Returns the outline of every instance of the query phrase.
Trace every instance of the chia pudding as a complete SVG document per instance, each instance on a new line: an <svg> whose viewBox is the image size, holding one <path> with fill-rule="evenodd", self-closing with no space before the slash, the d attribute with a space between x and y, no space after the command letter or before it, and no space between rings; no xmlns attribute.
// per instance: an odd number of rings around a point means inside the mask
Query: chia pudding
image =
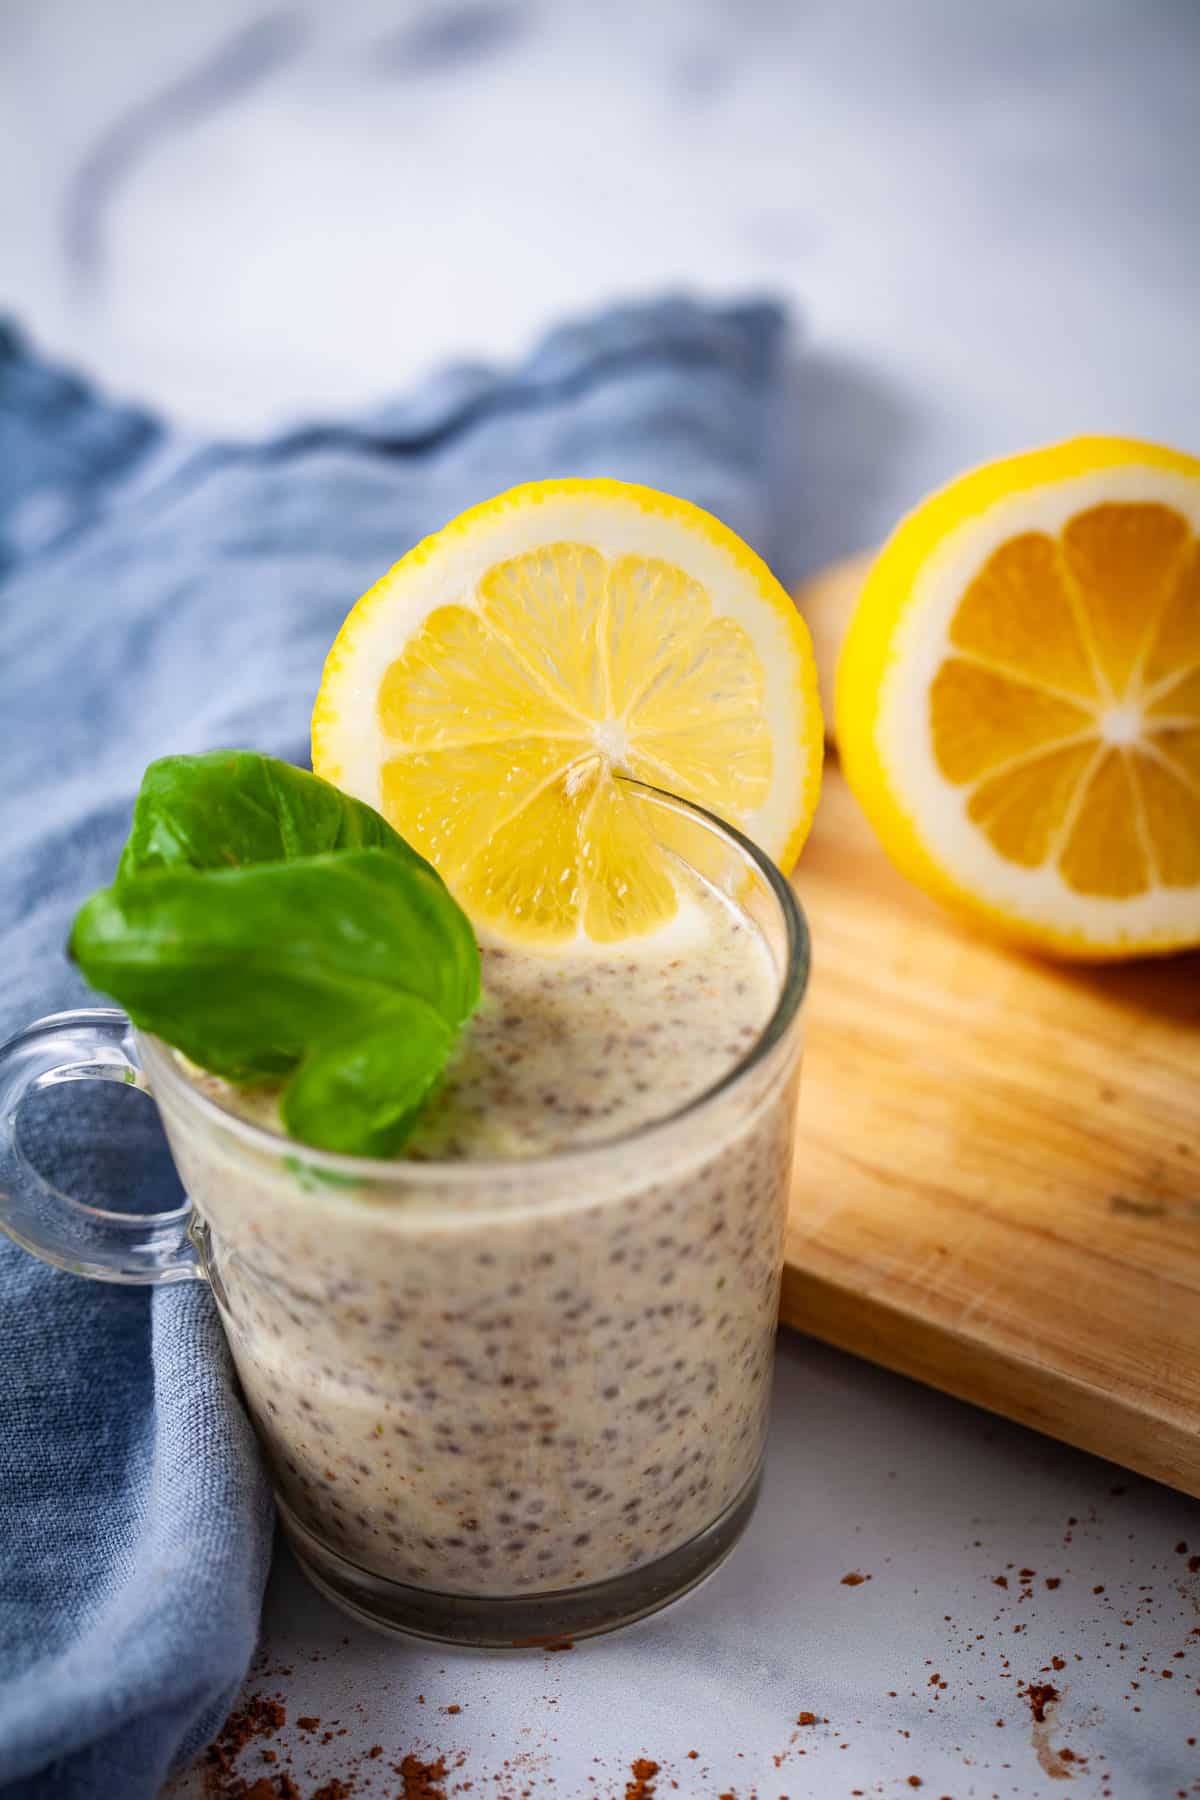
<svg viewBox="0 0 1200 1800"><path fill-rule="evenodd" d="M245 1393L292 1527L380 1581L473 1598L547 1595L624 1577L678 1551L754 1489L763 1446L782 1255L798 1054L795 1028L722 1090L710 1093L748 1054L776 1009L784 974L758 926L701 877L681 874L678 918L650 939L549 952L483 944L484 1002L401 1159L363 1178L337 1173L305 1146L239 1130L240 1119L280 1132L274 1092L238 1090L197 1071L157 1087L173 1150L198 1214L205 1257ZM198 1088L216 1107L182 1104Z"/></svg>

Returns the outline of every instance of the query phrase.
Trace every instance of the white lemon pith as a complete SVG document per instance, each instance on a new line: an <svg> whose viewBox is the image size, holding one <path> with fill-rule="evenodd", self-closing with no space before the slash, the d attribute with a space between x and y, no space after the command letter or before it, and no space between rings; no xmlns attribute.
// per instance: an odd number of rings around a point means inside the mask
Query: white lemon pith
<svg viewBox="0 0 1200 1800"><path fill-rule="evenodd" d="M890 855L920 885L1029 943L1070 955L1101 957L1159 952L1200 943L1200 462L1177 453L1121 440L1085 438L974 471L935 496L900 526L868 577L838 668L837 736L848 778Z"/></svg>
<svg viewBox="0 0 1200 1800"><path fill-rule="evenodd" d="M440 871L473 919L505 936L549 943L583 937L603 943L651 931L675 915L677 901L668 859L650 837L639 807L615 776L623 774L694 801L735 824L787 868L807 833L820 783L821 723L808 635L791 602L758 558L718 521L684 501L610 481L558 481L516 489L460 517L401 560L351 611L329 655L313 716L313 766L319 774L378 808Z"/></svg>

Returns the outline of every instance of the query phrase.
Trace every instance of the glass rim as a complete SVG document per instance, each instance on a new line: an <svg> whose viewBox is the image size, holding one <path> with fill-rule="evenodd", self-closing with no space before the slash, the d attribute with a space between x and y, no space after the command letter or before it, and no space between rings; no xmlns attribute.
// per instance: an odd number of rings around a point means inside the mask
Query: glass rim
<svg viewBox="0 0 1200 1800"><path fill-rule="evenodd" d="M767 1060L797 1017L806 994L811 968L811 938L805 914L789 881L768 854L738 828L702 806L626 775L620 777L622 784L674 812L697 821L724 839L763 880L784 918L785 940L781 987L770 1015L746 1049L718 1079L679 1106L629 1129L583 1143L529 1157L434 1159L377 1158L320 1149L242 1118L199 1090L178 1068L168 1044L134 1027L153 1061L151 1093L164 1086L208 1123L225 1130L251 1147L274 1157L286 1152L303 1159L304 1165L350 1183L464 1186L526 1175L552 1175L633 1145L646 1144L728 1095Z"/></svg>

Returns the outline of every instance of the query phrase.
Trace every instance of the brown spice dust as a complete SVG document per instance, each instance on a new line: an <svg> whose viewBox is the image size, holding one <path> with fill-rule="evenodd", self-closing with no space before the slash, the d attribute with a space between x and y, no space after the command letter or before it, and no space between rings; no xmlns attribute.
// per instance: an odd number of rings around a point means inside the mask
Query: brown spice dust
<svg viewBox="0 0 1200 1800"><path fill-rule="evenodd" d="M655 1792L655 1778L658 1774L660 1765L654 1760L642 1757L634 1760L630 1766L631 1778L626 1784L624 1800L651 1800Z"/></svg>

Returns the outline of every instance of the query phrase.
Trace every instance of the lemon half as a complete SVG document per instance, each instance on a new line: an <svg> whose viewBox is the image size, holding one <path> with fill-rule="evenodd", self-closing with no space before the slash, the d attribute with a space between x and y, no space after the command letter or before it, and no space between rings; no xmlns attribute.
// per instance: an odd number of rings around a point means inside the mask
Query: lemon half
<svg viewBox="0 0 1200 1800"><path fill-rule="evenodd" d="M1170 951L1200 942L1200 460L1153 445L1111 438L1082 438L977 469L935 495L902 522L867 576L838 665L836 736L847 778L886 849L902 870L936 896L964 908L1014 938L1064 955L1101 958Z"/></svg>

